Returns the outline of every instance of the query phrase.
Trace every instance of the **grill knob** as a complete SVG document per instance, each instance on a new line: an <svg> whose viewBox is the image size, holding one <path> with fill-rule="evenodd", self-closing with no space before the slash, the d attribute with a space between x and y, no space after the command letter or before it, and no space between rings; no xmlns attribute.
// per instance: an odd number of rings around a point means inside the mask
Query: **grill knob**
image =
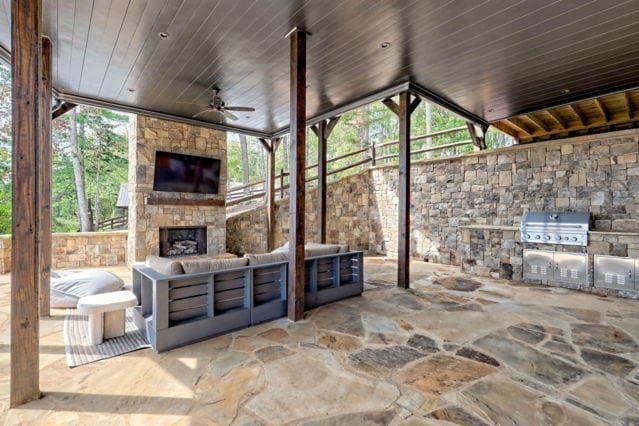
<svg viewBox="0 0 639 426"><path fill-rule="evenodd" d="M572 241L576 241L575 242L579 239L576 237L572 237Z"/></svg>
<svg viewBox="0 0 639 426"><path fill-rule="evenodd" d="M540 235L535 235L535 239L539 240L541 238Z"/></svg>
<svg viewBox="0 0 639 426"><path fill-rule="evenodd" d="M530 237L530 235L528 234L524 234L524 238L529 239Z"/></svg>
<svg viewBox="0 0 639 426"><path fill-rule="evenodd" d="M545 239L548 240L552 239L551 238L549 235L545 235Z"/></svg>
<svg viewBox="0 0 639 426"><path fill-rule="evenodd" d="M562 237L558 235L554 238L556 238L556 240L561 241L562 239Z"/></svg>

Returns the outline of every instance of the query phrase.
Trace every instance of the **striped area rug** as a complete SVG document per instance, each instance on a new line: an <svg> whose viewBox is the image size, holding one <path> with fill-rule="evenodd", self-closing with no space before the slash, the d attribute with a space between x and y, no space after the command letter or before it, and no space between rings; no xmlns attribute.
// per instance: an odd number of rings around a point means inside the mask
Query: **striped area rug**
<svg viewBox="0 0 639 426"><path fill-rule="evenodd" d="M67 309L64 321L64 340L66 356L69 367L74 367L109 358L140 349L151 347L143 334L136 326L133 320L132 307L126 310L125 336L104 340L102 344L98 345L93 345L89 344L88 335L88 316L79 313L74 309Z"/></svg>

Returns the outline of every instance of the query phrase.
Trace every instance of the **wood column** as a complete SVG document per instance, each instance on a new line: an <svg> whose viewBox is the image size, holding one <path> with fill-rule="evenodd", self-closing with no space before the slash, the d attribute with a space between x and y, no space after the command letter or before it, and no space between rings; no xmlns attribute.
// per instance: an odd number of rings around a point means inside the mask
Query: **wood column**
<svg viewBox="0 0 639 426"><path fill-rule="evenodd" d="M50 316L50 286L52 255L51 214L52 150L51 132L52 120L51 114L52 96L52 46L49 38L43 36L42 43L41 103L40 107L41 137L39 148L38 187L40 220L38 256L39 268L39 293L40 299L39 306L40 316Z"/></svg>
<svg viewBox="0 0 639 426"><path fill-rule="evenodd" d="M13 0L11 4L12 70L12 220L11 307L10 407L15 407L39 397L39 347L38 324L39 320L38 271L38 233L39 229L37 156L41 132L40 110L42 105L40 72L41 64L41 0Z"/></svg>
<svg viewBox="0 0 639 426"><path fill-rule="evenodd" d="M290 155L289 163L290 180L289 233L288 280L288 318L293 321L304 319L304 283L305 269L304 254L305 232L305 194L306 136L305 131L306 107L306 31L296 27L289 33L290 41Z"/></svg>
<svg viewBox="0 0 639 426"><path fill-rule="evenodd" d="M275 155L280 142L280 138L274 138L269 141L265 139L259 139L267 153L266 182L266 192L267 222L267 248L269 252L274 250L275 241L274 237L275 219Z"/></svg>
<svg viewBox="0 0 639 426"><path fill-rule="evenodd" d="M336 125L340 117L335 117L327 120L323 120L311 128L318 138L318 189L317 210L318 232L318 242L322 243L326 243L326 219L327 177L327 145L328 139L335 125Z"/></svg>
<svg viewBox="0 0 639 426"><path fill-rule="evenodd" d="M398 195L399 201L398 216L398 287L403 288L409 288L410 254L410 163L411 148L410 144L411 114L422 100L416 96L411 103L411 93L406 91L399 94L399 105L390 99L385 99L383 102L386 106L398 115L399 121L399 153L398 176Z"/></svg>

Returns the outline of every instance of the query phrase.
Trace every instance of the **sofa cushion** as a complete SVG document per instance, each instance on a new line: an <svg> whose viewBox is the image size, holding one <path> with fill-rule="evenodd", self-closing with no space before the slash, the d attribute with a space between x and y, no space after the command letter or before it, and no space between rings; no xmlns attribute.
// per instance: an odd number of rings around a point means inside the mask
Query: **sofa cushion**
<svg viewBox="0 0 639 426"><path fill-rule="evenodd" d="M184 272L182 265L180 261L174 258L170 258L162 257L155 255L148 255L145 262L147 266L163 274L168 275L176 275L183 274Z"/></svg>
<svg viewBox="0 0 639 426"><path fill-rule="evenodd" d="M310 257L326 255L334 254L338 253L340 248L339 245L331 244L325 244L310 242L305 244L305 257Z"/></svg>
<svg viewBox="0 0 639 426"><path fill-rule="evenodd" d="M213 259L209 258L201 259L184 259L181 261L183 269L186 274L192 273L207 272L216 270L236 268L248 265L248 259L244 258L237 258L236 256L233 258L229 258Z"/></svg>
<svg viewBox="0 0 639 426"><path fill-rule="evenodd" d="M258 265L277 262L280 262L288 260L287 253L283 252L272 252L274 253L256 254L247 254L244 256L248 259L249 265Z"/></svg>

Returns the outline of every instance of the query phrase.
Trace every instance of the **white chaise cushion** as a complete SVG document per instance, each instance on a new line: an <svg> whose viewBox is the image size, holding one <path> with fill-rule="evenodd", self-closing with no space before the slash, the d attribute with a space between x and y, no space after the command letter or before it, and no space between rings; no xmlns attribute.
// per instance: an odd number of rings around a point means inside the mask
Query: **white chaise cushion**
<svg viewBox="0 0 639 426"><path fill-rule="evenodd" d="M116 275L107 271L97 270L84 270L70 274L66 274L57 278L52 278L51 283L51 308L75 308L79 299L85 296L112 292L122 290L125 284L123 280Z"/></svg>

